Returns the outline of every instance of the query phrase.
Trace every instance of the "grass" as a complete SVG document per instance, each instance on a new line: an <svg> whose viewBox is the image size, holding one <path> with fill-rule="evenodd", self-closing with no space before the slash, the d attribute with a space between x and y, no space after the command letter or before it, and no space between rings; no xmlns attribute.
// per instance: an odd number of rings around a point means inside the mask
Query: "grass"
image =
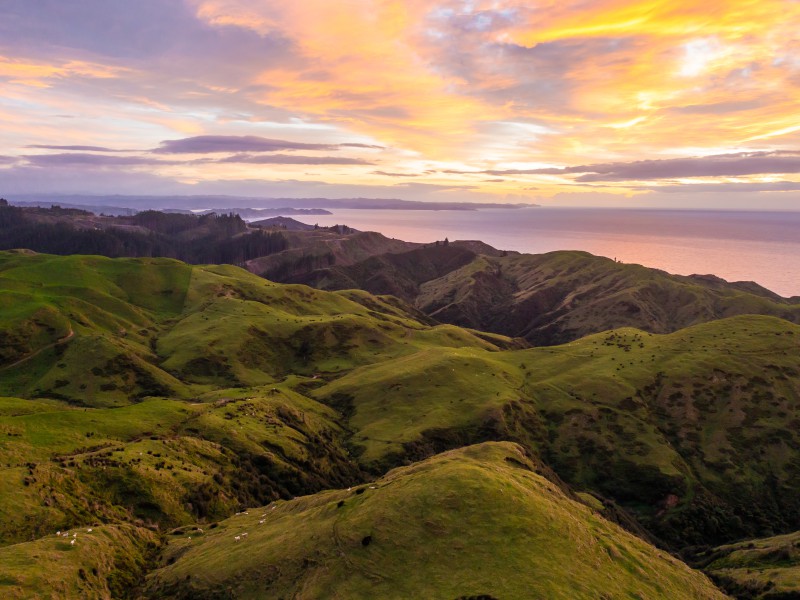
<svg viewBox="0 0 800 600"><path fill-rule="evenodd" d="M485 446L388 475L377 488L386 499L377 513L349 510L372 497L369 489L356 497L342 491L283 503L291 498L349 486L438 453L489 440L513 441L605 515L620 515L614 501L664 542L678 548L800 529L800 372L796 363L800 342L800 327L774 317L744 315L704 323L669 334L650 334L631 327L602 332L559 346L526 348L516 339L436 323L396 299L359 291L325 292L298 285L278 285L231 266L188 266L175 261L33 256L0 252L0 546L35 543L55 530L104 523L156 530L209 525L245 507L276 502L324 528L346 515L351 531L373 530L348 540L343 564L336 553L319 558L309 548L328 539L289 520L275 539L296 540L273 548L265 538L265 552L283 552L291 564L292 584L279 573L258 582L311 597L335 583L357 596L382 581L369 566L374 559L386 575L386 598L395 590L414 595L427 580L451 596L486 594L497 577L471 575L458 562L459 553L499 574L537 562L560 573L540 549L514 537L514 527L538 527L534 521L499 520L485 509L493 503L518 512L539 502L533 492L505 500L493 488L511 491L534 483L530 471L508 466L509 446ZM619 567L641 580L640 597L660 597L650 583L673 589L639 563L602 559L589 533L611 526L595 514L592 522L564 543L604 572ZM473 497L480 513L434 511L442 488L453 497ZM370 557L359 545L365 535L396 541L389 554ZM440 555L448 559L417 576L390 561L433 560ZM536 575L541 594L566 594L563 580L549 582L543 571ZM548 498L563 508L552 514L584 521L584 514L567 499ZM177 558L163 570L166 593L179 594L171 568L193 564ZM592 573L568 593L587 598L599 584ZM208 574L204 560L225 560L206 546L191 577ZM347 561L363 566L363 575L344 583ZM504 555L502 538L521 550L519 555ZM448 570L460 573L463 590L447 579ZM495 524L503 537L479 525L481 517ZM328 511L334 498L346 501L342 509ZM295 590L300 571L314 572ZM400 529L402 522L416 523L407 537ZM511 586L497 597L520 597ZM389 494L409 484L404 497ZM424 532L429 512L434 533ZM620 576L620 590L634 589ZM459 518L470 526L458 531Z"/></svg>
<svg viewBox="0 0 800 600"><path fill-rule="evenodd" d="M789 534L759 539L718 547L708 552L704 558L705 570L730 593L749 598L789 598L800 593L800 531Z"/></svg>
<svg viewBox="0 0 800 600"><path fill-rule="evenodd" d="M358 471L341 444L342 433L333 410L293 392L278 389L260 394L250 389L248 396L195 403L152 399L131 406L103 409L72 408L50 402L2 399L0 409L22 406L22 410L0 416L0 462L3 474L0 483L0 543L17 542L35 537L50 529L85 524L100 518L133 520L174 525L225 516L244 503L279 498L353 481Z"/></svg>
<svg viewBox="0 0 800 600"><path fill-rule="evenodd" d="M580 489L592 490L625 504L664 538L676 544L757 534L767 522L779 522L786 528L800 525L794 516L800 437L788 424L800 422L800 393L795 359L800 339L800 327L772 317L741 316L696 326L669 335L655 335L631 329L602 333L563 346L490 353L472 348L423 350L398 360L360 367L313 392L316 398L350 410L351 441L363 463L377 471L403 457L418 458L421 446L431 452L486 439L510 439L522 442L545 458L561 476ZM764 482L773 475L784 486L780 508L763 501L771 495ZM726 520L713 526L705 521L723 505Z"/></svg>
<svg viewBox="0 0 800 600"><path fill-rule="evenodd" d="M247 511L197 535L190 530L175 531L164 557L164 565L148 577L147 593L152 597L169 598L209 597L224 592L238 598L283 597L306 598L452 598L483 595L499 598L724 598L703 576L598 516L589 508L566 497L561 490L538 474L518 446L507 444L483 444L443 454L413 466L393 471L371 485L351 490L332 491Z"/></svg>
<svg viewBox="0 0 800 600"><path fill-rule="evenodd" d="M157 537L150 531L128 525L107 525L61 531L59 536L52 533L35 541L0 548L0 596L9 599L38 598L89 598L106 599L119 598L137 584L150 560L152 552L157 547Z"/></svg>
<svg viewBox="0 0 800 600"><path fill-rule="evenodd" d="M357 287L380 293L395 293L424 313L440 321L524 338L536 345L556 345L609 329L632 327L655 333L665 333L712 320L744 314L763 314L800 322L800 304L795 300L783 299L753 283L729 283L712 276L678 276L634 264L625 264L579 251L559 251L536 255L510 253L505 256L476 255L452 246L417 249L398 254L383 254L352 265L336 265L295 275L295 279L326 289ZM459 253L460 260L453 260L453 253Z"/></svg>

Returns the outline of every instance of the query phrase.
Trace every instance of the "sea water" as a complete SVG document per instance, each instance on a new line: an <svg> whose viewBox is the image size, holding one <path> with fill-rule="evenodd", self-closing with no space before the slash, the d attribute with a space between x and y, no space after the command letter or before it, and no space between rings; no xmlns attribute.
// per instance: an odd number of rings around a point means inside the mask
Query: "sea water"
<svg viewBox="0 0 800 600"><path fill-rule="evenodd" d="M468 211L386 210L336 209L332 215L294 217L301 221L322 226L344 224L360 230L372 230L394 238L416 242L430 242L438 240L481 240L497 248L530 253L541 253L558 250L580 250L630 263L636 263L678 274L713 274L729 281L753 281L783 296L800 295L800 212L778 212L699 210L613 209L550 208L538 207L521 209L499 209Z"/></svg>

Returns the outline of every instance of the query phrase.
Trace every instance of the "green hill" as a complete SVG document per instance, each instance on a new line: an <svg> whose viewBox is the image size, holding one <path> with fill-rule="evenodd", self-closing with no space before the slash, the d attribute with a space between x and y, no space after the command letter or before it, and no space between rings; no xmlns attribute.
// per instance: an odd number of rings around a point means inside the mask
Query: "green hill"
<svg viewBox="0 0 800 600"><path fill-rule="evenodd" d="M377 294L394 293L438 321L529 339L534 345L550 345L571 341L590 334L621 327L634 327L654 333L666 333L699 323L741 314L764 314L800 322L800 303L784 299L752 283L729 283L712 276L678 276L637 265L624 264L583 252L563 251L537 255L485 251L456 243L445 246L431 246L397 254L382 254L351 265L336 265L294 275L286 280L325 289L361 288Z"/></svg>
<svg viewBox="0 0 800 600"><path fill-rule="evenodd" d="M500 336L477 335L449 326L431 328L426 317L408 312L394 300L375 298L363 293L324 293L301 286L276 285L232 266L193 266L167 259L108 259L100 257L32 255L24 253L0 253L0 322L3 326L0 344L1 393L8 395L58 398L92 407L116 405L149 396L187 397L208 385L244 386L269 384L291 373L337 372L365 362L375 362L428 346L474 345L485 349L512 343Z"/></svg>
<svg viewBox="0 0 800 600"><path fill-rule="evenodd" d="M286 282L299 274L303 274L316 269L326 268L332 265L346 266L366 260L373 256L389 253L401 253L419 246L419 244L388 238L377 232L361 232L340 226L339 227L319 228L305 231L289 230L280 232L289 247L284 250L273 254L257 257L247 261L244 266L252 272L272 280ZM345 289L358 286L345 286L336 289Z"/></svg>
<svg viewBox="0 0 800 600"><path fill-rule="evenodd" d="M343 417L334 410L304 395L303 391L362 364L382 362L429 348L471 346L492 352L515 343L499 336L472 333L450 326L429 326L391 299L376 298L361 292L327 293L300 286L276 285L234 267L193 267L167 259L111 259L79 256L61 257L16 253L0 253L0 356L6 357L0 365L0 407L0 544L30 539L52 530L102 521L135 519L144 524L170 525L223 516L241 506L352 483L362 475L344 445Z"/></svg>
<svg viewBox="0 0 800 600"><path fill-rule="evenodd" d="M190 529L174 532L160 568L149 576L145 596L156 598L511 598L585 599L610 598L724 598L703 576L610 523L536 473L536 466L519 447L511 444L485 444L454 451L390 473L370 485L318 494L247 511L200 533Z"/></svg>
<svg viewBox="0 0 800 600"><path fill-rule="evenodd" d="M137 579L170 528L210 527L244 508L272 503L307 517L284 525L301 537L280 547L290 565L305 564L311 580L263 575L281 590L312 590L335 577L350 558L317 573L300 522L329 519L327 497L351 503L350 493L322 491L354 487L436 454L486 441L515 441L543 474L565 491L556 503L583 523L586 508L573 508L574 495L630 530L675 549L800 530L800 326L772 316L738 315L659 335L622 327L556 346L529 348L522 340L436 323L399 299L356 290L334 292L274 283L232 266L192 266L169 259L115 259L0 252L0 550L45 555L37 545L58 530L120 526L125 582ZM452 459L501 478L480 488L490 504L503 504L489 488L503 485L510 473L530 473L494 459L496 450L467 450L389 474L375 489L383 494L401 473L432 479ZM173 575L185 566L217 556L211 547L182 558L184 534L174 536L159 575L150 580L151 589L181 597ZM660 597L649 585L673 586L641 565L626 571L645 588L631 585L612 563L596 562L610 579L645 598ZM0 577L19 596L52 580L21 572ZM63 589L114 595L106 584L84 567L85 577ZM431 565L430 580L453 597L490 594L492 588L456 590ZM381 564L392 590L415 585L413 573ZM444 529L440 540L429 542L437 551L473 534ZM474 544L498 552L500 540L475 525ZM381 520L353 512L352 528L371 526L383 536ZM383 560L424 551L402 540ZM401 508L390 518L415 523L399 497L384 497ZM569 540L576 555L591 546L582 532ZM540 550L517 541L522 555L506 557L511 565ZM98 573L117 563L103 551ZM578 597L598 582L588 574ZM210 594L223 579L198 584ZM511 587L494 597L521 597ZM448 570L467 569L452 556ZM438 252L462 256L452 244ZM247 569L229 577L251 581ZM476 552L469 561L490 560Z"/></svg>
<svg viewBox="0 0 800 600"><path fill-rule="evenodd" d="M151 563L158 545L158 537L146 529L125 525L106 525L53 532L35 541L0 548L0 589L5 599L51 598L88 598L108 600L128 597L131 590L138 584L145 570Z"/></svg>
<svg viewBox="0 0 800 600"><path fill-rule="evenodd" d="M709 574L722 586L737 598L767 600L790 600L800 597L800 531L789 534L754 540L718 547L703 554L699 558Z"/></svg>
<svg viewBox="0 0 800 600"><path fill-rule="evenodd" d="M679 546L762 534L776 527L785 530L800 527L799 473L800 374L796 360L800 349L800 327L772 317L742 316L703 324L664 336L626 329L595 335L562 346L494 353L458 348L421 352L390 363L360 367L313 392L314 397L347 411L354 449L362 462L376 472L405 460L414 460L446 449L490 439L511 439L533 450L571 484L616 500L638 515L654 533Z"/></svg>
<svg viewBox="0 0 800 600"><path fill-rule="evenodd" d="M545 460L567 483L621 504L658 536L674 546L716 542L800 528L797 426L800 421L800 374L796 362L800 329L772 317L742 316L712 322L662 336L626 329L595 335L561 346L523 350L511 339L445 325L431 326L426 318L390 298L355 291L330 293L295 285L276 285L234 267L193 267L166 259L113 259L5 253L0 260L0 287L48 315L52 323L10 301L0 316L7 332L0 392L10 397L54 399L65 401L49 413L9 417L10 431L34 434L20 423L49 419L67 426L43 440L38 461L77 452L76 465L128 456L126 445L146 437L179 438L162 469L179 464L181 453L221 443L227 453L200 461L203 478L157 473L146 463L123 463L124 478L147 498L143 509L120 492L98 504L110 515L118 504L157 521L174 523L231 509L238 502L308 493L358 477L362 468L378 476L388 468L466 444L489 440L514 440ZM70 421L83 418L69 406L115 411L133 403L130 413L164 415L122 432ZM48 508L43 523L68 525L83 508ZM211 510L203 500L212 489L220 491L222 508ZM239 472L264 483L231 487ZM12 518L14 540L27 530ZM49 447L53 439L72 440L62 448ZM232 434L242 426L252 444ZM215 469L225 472L221 483L211 481ZM171 491L165 482L177 477L182 484ZM214 407L233 398L243 406ZM37 484L20 498L42 493ZM27 470L17 466L17 483ZM23 451L14 464L26 463Z"/></svg>

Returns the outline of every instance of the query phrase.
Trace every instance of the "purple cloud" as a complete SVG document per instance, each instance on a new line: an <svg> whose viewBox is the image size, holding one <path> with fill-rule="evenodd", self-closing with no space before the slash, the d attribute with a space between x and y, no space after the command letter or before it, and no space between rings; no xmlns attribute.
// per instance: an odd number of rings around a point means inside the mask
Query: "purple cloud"
<svg viewBox="0 0 800 600"><path fill-rule="evenodd" d="M481 173L495 176L533 174L561 175L577 174L576 182L610 182L635 180L668 179L686 177L705 177L738 176L765 174L800 173L800 152L775 151L766 152L743 153L685 158L604 163L559 168L486 170Z"/></svg>
<svg viewBox="0 0 800 600"><path fill-rule="evenodd" d="M174 140L166 140L161 142L159 147L153 150L154 153L169 154L201 154L227 152L271 152L291 150L335 150L337 145L293 142L284 140L269 139L258 136L227 136L206 135Z"/></svg>
<svg viewBox="0 0 800 600"><path fill-rule="evenodd" d="M342 143L337 145L339 147L350 147L357 148L374 149L378 149L382 150L385 149L385 146L368 144L360 143Z"/></svg>
<svg viewBox="0 0 800 600"><path fill-rule="evenodd" d="M152 158L133 156L110 156L80 153L61 153L57 154L27 155L22 157L31 165L40 167L75 166L114 167L121 166L156 165L176 164L173 162L160 160Z"/></svg>
<svg viewBox="0 0 800 600"><path fill-rule="evenodd" d="M786 181L779 181L775 182L755 182L733 183L713 183L679 184L658 186L654 185L646 186L639 186L634 189L659 193L706 193L717 192L733 193L780 192L800 191L800 182Z"/></svg>
<svg viewBox="0 0 800 600"><path fill-rule="evenodd" d="M401 173L387 172L378 170L371 173L374 174L386 176L391 177L419 177L421 174L409 173Z"/></svg>
<svg viewBox="0 0 800 600"><path fill-rule="evenodd" d="M73 146L47 145L35 144L26 146L26 148L37 149L72 151L95 152L107 152L111 153L116 152L121 152L124 150L118 150L105 147L95 146L71 145Z"/></svg>
<svg viewBox="0 0 800 600"><path fill-rule="evenodd" d="M0 155L0 165L11 164L13 164L17 163L19 159L15 157L8 156L4 156Z"/></svg>
<svg viewBox="0 0 800 600"><path fill-rule="evenodd" d="M260 155L242 154L237 154L213 162L224 163L269 164L292 164L315 165L373 165L375 163L361 159L344 157L291 155L279 154Z"/></svg>
<svg viewBox="0 0 800 600"><path fill-rule="evenodd" d="M684 177L703 177L740 176L761 174L800 173L800 153L761 152L674 159L637 161L629 163L611 163L603 165L593 165L586 168L573 167L569 172L582 173L575 181L584 182L665 179Z"/></svg>
<svg viewBox="0 0 800 600"><path fill-rule="evenodd" d="M690 105L670 108L666 112L681 114L726 114L750 110L760 108L768 101L775 101L775 99L769 99L760 98L751 100L739 101L741 100L720 102L705 104Z"/></svg>

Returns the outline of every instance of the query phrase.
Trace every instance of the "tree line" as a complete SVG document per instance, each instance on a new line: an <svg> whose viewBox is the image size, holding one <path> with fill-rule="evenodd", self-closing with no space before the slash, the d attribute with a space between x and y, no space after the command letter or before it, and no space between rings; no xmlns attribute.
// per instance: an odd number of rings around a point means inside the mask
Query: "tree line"
<svg viewBox="0 0 800 600"><path fill-rule="evenodd" d="M234 214L219 215L215 214L197 215L176 214L148 211L129 217L115 217L109 227L107 217L102 227L75 224L71 218L79 215L67 214L58 207L47 209L30 209L0 204L0 250L24 248L38 252L61 255L76 254L88 254L112 257L169 257L196 264L208 263L240 265L251 259L285 250L288 245L285 237L279 232L249 231L246 222Z"/></svg>

